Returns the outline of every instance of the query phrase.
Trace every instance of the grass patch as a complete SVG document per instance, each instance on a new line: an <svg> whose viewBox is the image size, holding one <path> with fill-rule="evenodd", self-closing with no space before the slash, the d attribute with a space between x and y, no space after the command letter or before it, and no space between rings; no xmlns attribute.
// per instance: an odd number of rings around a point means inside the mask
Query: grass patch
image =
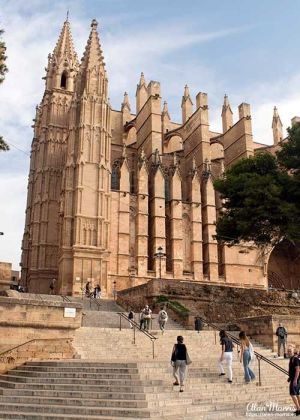
<svg viewBox="0 0 300 420"><path fill-rule="evenodd" d="M182 315L187 315L189 314L189 310L184 306L180 303L176 301L172 301L168 299L168 297L164 295L161 295L156 298L156 303L158 304L162 303L166 303L169 308Z"/></svg>

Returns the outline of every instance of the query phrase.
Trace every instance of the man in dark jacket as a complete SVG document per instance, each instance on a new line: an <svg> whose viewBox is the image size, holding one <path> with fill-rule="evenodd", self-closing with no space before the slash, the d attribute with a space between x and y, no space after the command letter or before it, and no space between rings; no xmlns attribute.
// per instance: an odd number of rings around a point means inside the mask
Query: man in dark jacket
<svg viewBox="0 0 300 420"><path fill-rule="evenodd" d="M283 345L284 357L285 359L286 357L286 348L287 336L287 332L282 323L279 323L279 326L276 331L276 335L278 338L278 357L280 357L281 353L281 348Z"/></svg>

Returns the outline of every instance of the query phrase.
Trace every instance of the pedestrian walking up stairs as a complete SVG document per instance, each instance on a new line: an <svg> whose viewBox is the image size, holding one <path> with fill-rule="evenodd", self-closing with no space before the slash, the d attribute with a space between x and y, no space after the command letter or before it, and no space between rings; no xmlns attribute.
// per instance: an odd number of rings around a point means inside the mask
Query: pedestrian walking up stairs
<svg viewBox="0 0 300 420"><path fill-rule="evenodd" d="M95 299L83 298L84 311L83 322L83 326L109 328L119 328L120 324L120 319L117 315L118 312L124 312L123 308L120 307L115 301L107 299ZM182 327L171 319L169 318L166 329L181 329ZM152 314L153 319L152 322L152 327L153 331L158 330L157 314ZM122 328L129 329L130 327L129 323L123 320L122 321ZM139 323L139 314L135 314L135 321Z"/></svg>
<svg viewBox="0 0 300 420"><path fill-rule="evenodd" d="M102 327L89 326L83 327L77 331L74 344L80 359L67 361L29 362L5 374L0 376L0 419L41 419L45 420L80 419L134 419L219 420L224 418L245 419L247 406L252 403L267 409L265 402L273 402L279 406L291 406L287 388L286 376L267 364L262 365L262 386L257 386L255 381L248 385L244 384L242 368L238 360L236 350L233 365L233 383L228 383L225 376L218 377L217 363L220 353L220 346L214 331L188 331L177 329L169 329L163 334L159 331L153 331L155 338L155 356L153 360L151 340L141 332L137 331L134 338L134 332L128 328L106 327L103 316ZM193 362L188 369L188 375L183 393L179 393L178 387L172 385L172 368L170 364L170 356L173 345L178 334L183 335L191 358ZM116 311L106 310L112 307L113 303L106 303L105 311L110 312L109 326L114 318L119 326L119 318ZM267 356L271 355L270 350L256 345L255 350ZM258 377L257 361L252 368ZM275 415L271 419L283 418Z"/></svg>

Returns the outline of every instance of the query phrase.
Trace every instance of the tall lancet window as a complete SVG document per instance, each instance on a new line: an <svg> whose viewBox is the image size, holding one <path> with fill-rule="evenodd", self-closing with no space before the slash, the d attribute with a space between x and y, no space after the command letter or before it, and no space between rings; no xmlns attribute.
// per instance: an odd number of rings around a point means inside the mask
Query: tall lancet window
<svg viewBox="0 0 300 420"><path fill-rule="evenodd" d="M120 188L120 177L119 162L117 159L113 164L112 168L111 181L111 190L119 190Z"/></svg>
<svg viewBox="0 0 300 420"><path fill-rule="evenodd" d="M68 72L64 71L61 76L61 80L60 87L64 89L68 88L67 87L67 73Z"/></svg>

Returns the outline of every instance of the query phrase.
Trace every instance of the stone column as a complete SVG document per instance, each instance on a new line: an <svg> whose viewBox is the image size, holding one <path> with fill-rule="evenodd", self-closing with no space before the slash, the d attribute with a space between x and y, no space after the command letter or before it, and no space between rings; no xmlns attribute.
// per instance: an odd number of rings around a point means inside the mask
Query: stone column
<svg viewBox="0 0 300 420"><path fill-rule="evenodd" d="M153 223L152 224L152 230L153 246L152 251L153 255L156 253L159 247L162 247L164 253L166 251L165 230L165 181L161 166L159 164L153 178L153 194L150 199L151 215ZM160 266L160 262L158 257L154 261L154 267L157 277L159 276ZM164 278L166 270L165 258L161 258L161 277Z"/></svg>
<svg viewBox="0 0 300 420"><path fill-rule="evenodd" d="M191 258L192 270L194 274L194 279L198 281L203 280L203 264L202 241L202 230L201 197L201 187L199 177L199 175L195 167L191 182L191 212L190 210L191 218L191 228L192 236L191 240L192 244L192 253Z"/></svg>
<svg viewBox="0 0 300 420"><path fill-rule="evenodd" d="M182 278L183 272L183 260L182 256L183 244L182 216L182 196L181 179L178 167L176 167L173 176L171 180L171 186L170 190L171 194L171 232L172 254L172 258L173 274L174 278Z"/></svg>
<svg viewBox="0 0 300 420"><path fill-rule="evenodd" d="M129 252L130 230L130 209L129 205L130 201L130 177L127 159L125 158L120 169L120 182L119 205L119 219L118 242L118 274L128 276L129 260ZM113 238L110 239L114 240Z"/></svg>
<svg viewBox="0 0 300 420"><path fill-rule="evenodd" d="M202 186L202 201L203 233L203 262L206 267L206 271L203 273L207 272L210 281L218 281L218 254L217 241L213 237L216 232L215 226L216 220L216 212L215 191L213 185L212 178L209 172L206 180L203 173Z"/></svg>
<svg viewBox="0 0 300 420"><path fill-rule="evenodd" d="M148 265L148 198L148 171L145 157L143 151L142 151L140 164L141 163L138 173L137 181L138 185L137 207L136 226L136 244L137 266L137 272L139 277L147 275Z"/></svg>

